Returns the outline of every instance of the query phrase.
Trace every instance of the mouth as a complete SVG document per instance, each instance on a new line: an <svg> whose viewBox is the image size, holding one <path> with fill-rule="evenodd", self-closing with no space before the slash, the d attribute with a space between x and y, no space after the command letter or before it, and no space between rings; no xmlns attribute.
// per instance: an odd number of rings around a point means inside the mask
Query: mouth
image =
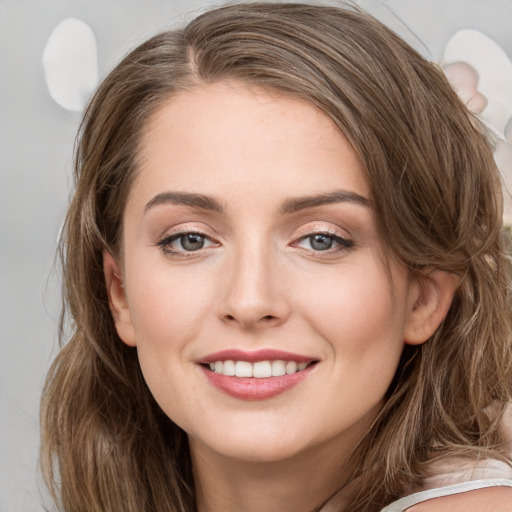
<svg viewBox="0 0 512 512"><path fill-rule="evenodd" d="M272 350L262 350L254 352L248 352L237 350L229 350L212 354L198 362L209 383L219 390L235 398L243 400L263 400L275 397L293 388L307 378L318 364L319 360L305 356Z"/></svg>
<svg viewBox="0 0 512 512"><path fill-rule="evenodd" d="M220 360L202 365L216 374L233 377L246 378L253 378L260 379L274 377L279 377L296 374L317 363L317 361L302 362L279 360L266 360L255 362L236 360Z"/></svg>

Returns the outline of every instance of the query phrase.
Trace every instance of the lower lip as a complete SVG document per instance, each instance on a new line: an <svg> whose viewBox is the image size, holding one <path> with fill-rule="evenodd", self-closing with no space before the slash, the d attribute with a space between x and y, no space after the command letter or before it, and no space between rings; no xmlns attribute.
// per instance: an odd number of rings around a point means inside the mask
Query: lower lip
<svg viewBox="0 0 512 512"><path fill-rule="evenodd" d="M295 387L308 377L313 369L317 365L312 365L307 368L292 374L277 377L261 378L251 378L227 376L219 373L216 373L201 365L201 367L209 382L215 387L221 391L235 398L243 400L264 400L272 398L281 394Z"/></svg>

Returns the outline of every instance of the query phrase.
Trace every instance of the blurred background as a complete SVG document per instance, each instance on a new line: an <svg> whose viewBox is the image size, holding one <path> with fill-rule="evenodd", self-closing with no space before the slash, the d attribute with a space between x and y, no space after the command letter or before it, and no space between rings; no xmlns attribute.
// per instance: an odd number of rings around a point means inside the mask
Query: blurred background
<svg viewBox="0 0 512 512"><path fill-rule="evenodd" d="M0 0L0 371L0 512L30 512L43 510L44 487L38 474L38 429L39 399L44 378L57 348L57 328L60 305L60 281L54 262L56 242L70 192L73 144L83 108L94 87L127 51L157 32L181 25L210 6L222 3L197 0ZM493 125L497 136L505 140L512 108L512 72L509 68L512 55L512 0L361 0L356 2L397 31L428 59L442 62L449 41L460 29L477 29L477 37L456 40L448 59L471 61L471 57L460 57L470 46L476 60L470 63L480 74L482 90L490 106L487 122ZM495 64L480 71L481 61ZM500 81L493 74L504 77L497 90L492 86Z"/></svg>

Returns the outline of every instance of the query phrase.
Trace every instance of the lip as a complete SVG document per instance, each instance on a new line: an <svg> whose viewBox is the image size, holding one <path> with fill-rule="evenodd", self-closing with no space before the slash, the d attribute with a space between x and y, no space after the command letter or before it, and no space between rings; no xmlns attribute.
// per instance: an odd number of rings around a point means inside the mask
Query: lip
<svg viewBox="0 0 512 512"><path fill-rule="evenodd" d="M245 351L237 349L229 349L210 354L196 362L200 364L206 364L213 363L217 361L223 361L230 360L251 362L251 363L269 360L271 361L275 360L294 361L298 363L315 361L316 359L311 357L273 349L263 349L255 351Z"/></svg>
<svg viewBox="0 0 512 512"><path fill-rule="evenodd" d="M282 394L303 382L314 370L317 365L318 360L310 357L272 349L264 349L250 352L234 349L217 352L209 355L197 362L209 383L220 391L237 399L249 401L266 400ZM278 360L311 363L315 363L302 370L295 373L276 377L261 378L228 376L211 371L208 367L209 363L228 360L253 362Z"/></svg>
<svg viewBox="0 0 512 512"><path fill-rule="evenodd" d="M262 378L238 377L227 376L214 372L203 366L200 367L208 380L215 388L235 398L243 400L264 400L272 398L281 394L291 389L299 384L310 375L317 365L312 365L304 370L288 375L277 377Z"/></svg>

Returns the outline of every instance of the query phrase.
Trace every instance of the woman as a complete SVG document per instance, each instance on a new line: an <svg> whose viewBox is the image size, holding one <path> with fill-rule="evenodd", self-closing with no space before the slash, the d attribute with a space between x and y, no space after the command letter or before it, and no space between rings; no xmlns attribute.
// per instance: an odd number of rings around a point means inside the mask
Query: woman
<svg viewBox="0 0 512 512"><path fill-rule="evenodd" d="M293 511L454 510L509 510L512 499L510 454L506 436L506 403L511 401L510 268L502 235L500 185L489 147L440 71L370 16L355 10L293 4L240 4L208 11L181 30L155 36L128 55L104 81L86 113L77 149L76 190L67 215L62 244L66 302L74 333L53 364L43 396L43 468L52 493L64 510L159 511Z"/></svg>

